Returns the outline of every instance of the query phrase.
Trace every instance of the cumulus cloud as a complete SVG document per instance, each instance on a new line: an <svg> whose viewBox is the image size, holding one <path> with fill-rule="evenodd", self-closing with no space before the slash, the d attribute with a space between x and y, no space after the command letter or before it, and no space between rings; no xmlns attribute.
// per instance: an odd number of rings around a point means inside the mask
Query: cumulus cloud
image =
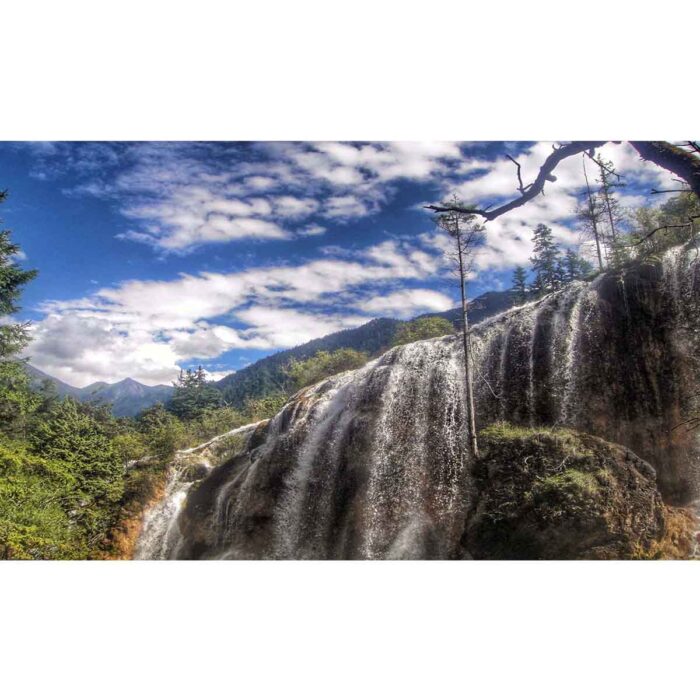
<svg viewBox="0 0 700 700"><path fill-rule="evenodd" d="M391 293L385 296L378 296L364 301L357 306L366 313L389 315L400 318L409 318L421 312L438 311L444 311L454 306L454 302L450 297L430 289L408 289Z"/></svg>
<svg viewBox="0 0 700 700"><path fill-rule="evenodd" d="M561 162L555 172L556 182L547 184L544 194L486 224L486 243L475 260L477 270L505 269L518 265L527 265L532 252L532 229L541 222L550 227L557 242L566 247L579 248L583 242L583 233L574 217L574 211L584 192L585 182L582 157L572 157ZM516 171L513 162L502 156L494 160L465 159L455 179L443 188L444 199L453 194L466 203L495 206L518 196ZM596 151L597 156L612 161L623 180L637 194L622 195L622 204L639 206L647 201L640 191L649 191L652 187L665 188L673 187L672 174L650 163L641 160L635 150L626 143L609 143ZM516 155L522 169L522 179L526 184L533 181L552 147L551 142L538 142ZM596 165L587 159L586 164L589 180L594 187L597 174Z"/></svg>
<svg viewBox="0 0 700 700"><path fill-rule="evenodd" d="M461 156L460 145L452 142L346 143L274 143L251 144L201 143L71 144L39 144L31 147L37 161L35 176L48 177L70 171L80 180L64 192L73 195L113 198L131 224L118 236L125 240L147 244L161 251L185 253L200 245L246 239L261 240L292 238L298 228L298 235L321 235L323 228L309 218L317 215L327 221L349 222L368 216L392 195L392 184L400 180L426 181L455 167Z"/></svg>
<svg viewBox="0 0 700 700"><path fill-rule="evenodd" d="M78 299L45 302L41 308L46 316L34 325L34 338L27 351L34 365L71 384L82 385L98 380L113 381L129 376L148 384L167 382L175 378L183 361L213 359L232 349L274 349L290 347L339 330L360 325L379 313L404 316L415 311L441 310L452 305L448 297L425 288L396 292L395 285L428 280L444 272L442 255L421 242L396 239L343 256L320 258L299 264L258 267L227 274L205 272L165 281L131 280Z"/></svg>
<svg viewBox="0 0 700 700"><path fill-rule="evenodd" d="M515 167L506 157L487 158L488 149L466 158L464 145L455 143L321 143L213 144L34 144L37 177L47 178L69 169L78 176L70 194L111 198L128 223L120 237L164 251L184 254L196 246L242 240L272 241L323 235L333 223L355 221L374 214L389 202L400 180L431 184L446 197L454 193L466 202L494 205L517 196ZM426 287L426 281L444 273L451 240L442 233L417 235L412 241L394 237L356 252L330 247L316 251L323 256L298 264L260 266L229 274L203 272L183 275L166 281L132 280L98 290L83 298L44 303L44 318L36 323L29 353L40 368L72 384L118 380L128 375L150 384L174 379L181 363L196 359L214 359L233 349L250 350L283 348L362 322L376 315L410 315L449 308L449 298ZM487 224L486 242L478 253L472 275L487 274L530 262L532 230L537 223L549 224L560 245L578 247L582 237L571 217L585 185L580 158L562 161L556 172L557 182L547 184L545 195ZM670 174L644 161L626 144L607 144L598 154L613 161L631 187L621 195L624 205L643 204L642 189L673 187ZM550 142L529 145L513 144L526 183L532 180L552 147Z"/></svg>

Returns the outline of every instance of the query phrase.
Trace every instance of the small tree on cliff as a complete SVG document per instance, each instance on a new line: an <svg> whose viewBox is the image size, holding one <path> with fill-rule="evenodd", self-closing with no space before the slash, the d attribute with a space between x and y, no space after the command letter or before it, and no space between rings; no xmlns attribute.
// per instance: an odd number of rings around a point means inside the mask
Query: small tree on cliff
<svg viewBox="0 0 700 700"><path fill-rule="evenodd" d="M526 302L528 289L527 284L527 274L525 268L521 266L516 266L513 275L513 290L516 295L516 300L520 305Z"/></svg>
<svg viewBox="0 0 700 700"><path fill-rule="evenodd" d="M455 329L452 323L446 318L435 316L426 316L415 320L401 323L398 328L391 342L392 347L398 345L410 343L421 340L453 334Z"/></svg>
<svg viewBox="0 0 700 700"><path fill-rule="evenodd" d="M559 258L561 253L554 242L552 230L544 224L538 224L533 233L534 250L531 259L536 278L535 287L538 293L543 294L554 290L561 286Z"/></svg>
<svg viewBox="0 0 700 700"><path fill-rule="evenodd" d="M622 208L616 195L617 189L621 187L620 176L616 173L612 162L601 158L595 162L599 169L599 176L596 181L600 184L599 198L602 203L605 216L605 221L607 228L606 244L609 252L609 260L616 267L626 262L629 258L629 248L621 239L621 233L625 218Z"/></svg>
<svg viewBox="0 0 700 700"><path fill-rule="evenodd" d="M468 317L467 292L467 282L472 269L477 248L483 243L485 232L484 226L477 222L476 215L453 211L448 211L436 217L436 225L450 235L454 245L451 257L455 262L459 278L462 316L462 333L466 386L467 425L469 449L473 457L478 457L478 446L477 439L471 351L471 336ZM463 206L455 196L447 206L458 207Z"/></svg>

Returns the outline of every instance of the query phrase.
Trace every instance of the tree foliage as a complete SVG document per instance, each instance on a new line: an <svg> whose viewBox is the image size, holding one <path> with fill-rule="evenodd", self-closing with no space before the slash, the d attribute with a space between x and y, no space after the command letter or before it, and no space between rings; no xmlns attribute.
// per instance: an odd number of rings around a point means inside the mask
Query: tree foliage
<svg viewBox="0 0 700 700"><path fill-rule="evenodd" d="M453 334L455 331L454 325L448 320L444 318L436 316L427 316L407 322L403 322L398 328L392 341L392 346L400 345L441 336Z"/></svg>
<svg viewBox="0 0 700 700"><path fill-rule="evenodd" d="M18 301L23 286L36 277L37 270L24 270L17 264L16 259L20 252L19 246L11 241L11 232L7 230L0 230L0 319L9 317L19 310ZM16 323L5 321L0 324L0 360L11 357L25 346L28 341L28 334L26 324ZM3 191L0 195L0 204L6 200L7 193Z"/></svg>
<svg viewBox="0 0 700 700"><path fill-rule="evenodd" d="M205 373L201 365L195 370L188 369L185 371L181 371L178 380L174 383L175 391L168 403L168 410L181 419L192 419L200 417L205 411L223 406L223 398L221 392L211 383L207 381Z"/></svg>
<svg viewBox="0 0 700 700"><path fill-rule="evenodd" d="M330 376L349 370L358 368L366 364L369 358L367 354L350 348L341 348L332 352L322 351L317 352L311 357L305 360L294 360L288 365L287 372L294 390L312 385Z"/></svg>

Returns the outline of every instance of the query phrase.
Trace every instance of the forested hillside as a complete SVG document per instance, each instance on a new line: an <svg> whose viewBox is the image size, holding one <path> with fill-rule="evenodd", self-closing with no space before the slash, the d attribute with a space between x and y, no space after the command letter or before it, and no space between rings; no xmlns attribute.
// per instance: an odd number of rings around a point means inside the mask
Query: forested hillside
<svg viewBox="0 0 700 700"><path fill-rule="evenodd" d="M268 356L220 380L216 384L221 390L226 401L235 407L243 407L247 399L258 398L272 393L285 392L288 387L285 369L291 361L308 359L320 351L333 351L346 347L373 356L390 347L396 334L405 323L394 319L379 318L354 329L340 331L291 349ZM469 303L470 322L477 323L492 315L508 309L516 303L516 294L511 291L485 293ZM417 318L439 317L446 319L456 326L460 323L461 309L455 308L447 311L425 314Z"/></svg>

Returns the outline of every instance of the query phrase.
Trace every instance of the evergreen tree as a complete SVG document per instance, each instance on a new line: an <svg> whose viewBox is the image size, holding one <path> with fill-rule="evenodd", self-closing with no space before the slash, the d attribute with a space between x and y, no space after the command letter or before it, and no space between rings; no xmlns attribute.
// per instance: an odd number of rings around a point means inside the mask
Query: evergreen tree
<svg viewBox="0 0 700 700"><path fill-rule="evenodd" d="M92 415L92 409L68 397L53 405L48 415L33 430L29 440L35 454L65 466L67 476L74 484L63 496L65 508L85 531L90 540L104 534L105 527L110 523L123 492L123 466L112 444L109 430Z"/></svg>
<svg viewBox="0 0 700 700"><path fill-rule="evenodd" d="M568 249L565 254L564 261L566 282L570 282L581 278L581 259L572 249Z"/></svg>
<svg viewBox="0 0 700 700"><path fill-rule="evenodd" d="M453 334L455 331L454 325L447 319L437 316L426 316L415 320L401 323L398 327L390 345L392 346L401 345L435 337Z"/></svg>
<svg viewBox="0 0 700 700"><path fill-rule="evenodd" d="M513 275L513 289L516 295L516 299L519 304L523 304L527 299L528 288L527 285L527 274L525 268L521 266L516 266Z"/></svg>
<svg viewBox="0 0 700 700"><path fill-rule="evenodd" d="M11 315L19 310L17 303L22 287L36 277L37 270L22 270L16 262L16 257L20 252L20 248L10 240L11 231L7 230L0 230L0 319ZM26 324L10 323L1 323L0 328L0 361L10 357L23 348L28 341ZM3 190L0 194L0 204L6 200L7 192Z"/></svg>
<svg viewBox="0 0 700 700"><path fill-rule="evenodd" d="M582 279L588 276L592 271L592 265L585 259L580 256L571 249L567 249L563 259L564 275L564 281L567 283L576 280Z"/></svg>
<svg viewBox="0 0 700 700"><path fill-rule="evenodd" d="M311 357L301 361L293 360L288 366L286 371L292 383L292 389L297 390L316 383L330 376L352 369L360 368L369 361L369 356L365 353L349 348L341 348L332 352L324 351L319 351Z"/></svg>
<svg viewBox="0 0 700 700"><path fill-rule="evenodd" d="M148 447L148 453L154 455L163 464L167 463L172 457L177 449L184 447L185 434L183 425L177 417L168 411L162 403L157 403L144 411L137 417L137 427Z"/></svg>
<svg viewBox="0 0 700 700"><path fill-rule="evenodd" d="M544 224L538 224L533 233L534 248L531 259L536 277L535 288L539 294L544 294L559 288L560 280L559 251L553 240L552 230Z"/></svg>
<svg viewBox="0 0 700 700"><path fill-rule="evenodd" d="M29 378L24 368L24 363L16 358L16 354L25 347L28 341L27 324L15 323L1 320L20 310L17 302L23 286L33 279L37 274L36 270L22 270L16 262L16 257L20 251L19 247L10 240L10 230L0 230L0 427L6 434L17 435L25 432L28 417L40 402L31 390ZM6 199L8 193L0 191L0 204Z"/></svg>
<svg viewBox="0 0 700 700"><path fill-rule="evenodd" d="M213 385L207 381L205 372L200 365L196 370L181 371L178 381L174 383L175 391L167 405L167 409L179 418L187 420L200 417L206 410L223 406L223 398L221 392Z"/></svg>

